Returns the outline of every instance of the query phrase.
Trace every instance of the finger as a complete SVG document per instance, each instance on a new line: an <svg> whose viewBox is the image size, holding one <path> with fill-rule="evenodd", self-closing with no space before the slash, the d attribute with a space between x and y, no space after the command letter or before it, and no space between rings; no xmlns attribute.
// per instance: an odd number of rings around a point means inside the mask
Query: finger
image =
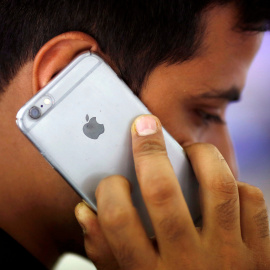
<svg viewBox="0 0 270 270"><path fill-rule="evenodd" d="M167 155L166 148L163 136L160 122L156 117L149 115L145 115L137 118L133 124L131 131L132 135L133 152L136 172L141 191L156 235L160 253L168 257L179 255L179 241L181 244L181 248L185 249L188 246L192 246L198 235L194 225L175 173Z"/></svg>
<svg viewBox="0 0 270 270"><path fill-rule="evenodd" d="M201 206L202 210L203 222L202 234L209 236L216 240L219 239L228 242L241 241L240 214L238 191L236 181L225 160L217 149L213 146L209 144L193 144L185 149L191 163L200 186Z"/></svg>
<svg viewBox="0 0 270 270"><path fill-rule="evenodd" d="M79 223L83 230L84 236L84 240L85 250L87 255L95 265L99 269L103 269L114 270L119 269L118 264L108 244L100 227L96 214L89 209L85 203L81 202L76 206L75 211L75 215Z"/></svg>
<svg viewBox="0 0 270 270"><path fill-rule="evenodd" d="M102 180L99 185L96 191L97 206L98 212L98 218L102 229L107 239L113 253L120 266L120 269L151 269L154 263L156 257L156 253L144 230L136 210L131 202L130 187L128 182L123 176L112 176Z"/></svg>
<svg viewBox="0 0 270 270"><path fill-rule="evenodd" d="M265 250L265 245L269 245L269 223L267 210L266 205L262 191L258 188L242 182L237 182L238 186L240 200L241 214L241 223L242 237L247 246L251 248L256 247L261 250Z"/></svg>

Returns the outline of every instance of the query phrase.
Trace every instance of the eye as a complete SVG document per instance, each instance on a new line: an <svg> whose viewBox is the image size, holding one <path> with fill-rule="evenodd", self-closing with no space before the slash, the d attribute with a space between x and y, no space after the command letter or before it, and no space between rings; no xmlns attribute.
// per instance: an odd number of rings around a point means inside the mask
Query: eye
<svg viewBox="0 0 270 270"><path fill-rule="evenodd" d="M205 125L211 124L211 123L224 125L227 123L217 114L215 114L209 113L205 111L201 110L198 110L196 111L198 115L202 120Z"/></svg>

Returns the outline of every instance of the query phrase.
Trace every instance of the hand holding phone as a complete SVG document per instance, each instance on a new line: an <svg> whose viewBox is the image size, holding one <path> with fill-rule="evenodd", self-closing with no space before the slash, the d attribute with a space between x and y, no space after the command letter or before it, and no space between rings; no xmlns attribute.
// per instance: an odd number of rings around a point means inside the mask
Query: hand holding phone
<svg viewBox="0 0 270 270"><path fill-rule="evenodd" d="M136 171L142 192L156 235L155 239L151 241L145 233L138 217L131 202L129 186L125 178L117 176L112 176L101 181L97 190L98 216L92 213L90 209L83 203L78 204L75 212L79 223L84 229L84 243L86 252L89 258L93 260L98 269L141 269L154 270L167 269L174 270L183 269L187 270L196 269L221 269L230 269L233 265L234 269L257 269L268 270L270 265L269 250L270 246L268 217L265 201L262 193L257 187L237 181L223 157L213 145L198 143L185 148L187 154L193 166L197 178L200 184L200 198L202 202L203 224L199 229L193 223L190 213L167 156L164 142L160 127L156 133L141 137L133 129L132 136L134 160Z"/></svg>
<svg viewBox="0 0 270 270"><path fill-rule="evenodd" d="M20 129L39 150L42 154L93 210L97 211L96 204L95 191L101 179L111 175L122 175L129 180L132 188L132 199L147 232L150 237L154 234L152 225L142 197L135 172L130 131L131 124L138 115L151 113L127 86L101 58L88 52L79 56L73 61L37 94L21 108L17 115L17 123ZM185 154L180 145L163 129L164 137L169 158L182 190L193 219L196 220L200 214L198 198L198 185Z"/></svg>

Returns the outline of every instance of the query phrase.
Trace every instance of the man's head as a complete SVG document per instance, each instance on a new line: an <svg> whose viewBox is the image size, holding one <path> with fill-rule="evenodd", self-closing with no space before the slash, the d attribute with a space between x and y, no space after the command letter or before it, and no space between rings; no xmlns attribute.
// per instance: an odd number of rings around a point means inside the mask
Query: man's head
<svg viewBox="0 0 270 270"><path fill-rule="evenodd" d="M201 51L201 42L205 32L205 19L204 15L206 11L216 6L225 6L233 3L239 12L234 27L236 31L256 29L266 26L264 19L267 19L267 1L249 0L250 1L218 0L188 1L188 0L169 1L89 1L85 0L75 1L14 1L2 0L0 8L1 15L0 38L0 48L1 66L0 87L3 88L15 75L21 66L29 60L33 60L39 50L47 41L60 34L71 31L81 31L95 38L103 52L109 56L119 69L121 76L136 94L139 94L143 83L152 70L161 63L180 63L196 57Z"/></svg>
<svg viewBox="0 0 270 270"><path fill-rule="evenodd" d="M45 263L50 264L58 255L67 250L82 252L82 239L72 210L80 199L75 193L47 163L18 130L15 124L15 117L18 109L78 54L85 50L92 50L104 58L141 99L154 115L159 117L163 125L181 145L186 145L196 142L208 142L216 145L228 161L231 167L235 171L233 151L224 118L226 108L229 101L237 100L243 87L248 68L260 45L261 35L256 31L266 25L266 1L193 1L187 0L169 1L77 1L0 1L0 55L1 59L0 74L0 87L3 92L0 96L0 115L2 122L0 137L1 197L0 204L3 214L0 221L3 228L12 235ZM46 254L41 251L47 248ZM20 227L16 226L20 219Z"/></svg>

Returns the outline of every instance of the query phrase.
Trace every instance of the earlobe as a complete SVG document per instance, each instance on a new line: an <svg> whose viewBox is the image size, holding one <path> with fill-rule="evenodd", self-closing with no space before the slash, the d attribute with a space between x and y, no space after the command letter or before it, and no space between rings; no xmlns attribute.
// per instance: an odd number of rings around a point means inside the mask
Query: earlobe
<svg viewBox="0 0 270 270"><path fill-rule="evenodd" d="M35 57L33 69L33 94L35 94L43 87L60 71L67 65L78 55L84 51L90 50L91 51L101 55L101 52L97 43L95 39L88 35L84 33L80 32L68 32L55 37L52 39L43 46Z"/></svg>

